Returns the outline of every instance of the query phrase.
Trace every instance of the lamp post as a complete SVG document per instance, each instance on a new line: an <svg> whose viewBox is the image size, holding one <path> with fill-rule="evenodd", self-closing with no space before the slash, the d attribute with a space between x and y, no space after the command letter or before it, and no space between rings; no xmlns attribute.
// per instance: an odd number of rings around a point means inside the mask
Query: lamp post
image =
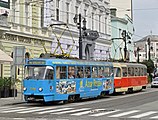
<svg viewBox="0 0 158 120"><path fill-rule="evenodd" d="M126 30L123 30L122 34L123 40L125 44L124 49L124 59L126 62L127 50L127 46L126 39L127 33L126 35Z"/></svg>
<svg viewBox="0 0 158 120"><path fill-rule="evenodd" d="M74 18L72 19L74 19L74 23L76 23L79 30L79 59L82 59L82 29L85 30L86 30L86 20L84 17L83 22L83 27L81 27L81 24L82 18L81 14L77 15L77 13ZM79 22L77 22L78 18L79 15Z"/></svg>
<svg viewBox="0 0 158 120"><path fill-rule="evenodd" d="M151 59L150 54L150 38L147 39L148 45L149 48L147 49L149 50L148 53L148 60L150 60Z"/></svg>
<svg viewBox="0 0 158 120"><path fill-rule="evenodd" d="M140 57L139 53L140 49L141 50L138 46L137 49L137 61L139 64L139 55Z"/></svg>

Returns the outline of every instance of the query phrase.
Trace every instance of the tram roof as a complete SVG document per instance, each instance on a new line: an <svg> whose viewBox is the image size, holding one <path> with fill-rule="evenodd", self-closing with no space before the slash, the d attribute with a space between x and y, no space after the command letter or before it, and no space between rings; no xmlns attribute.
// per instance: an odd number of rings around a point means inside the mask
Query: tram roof
<svg viewBox="0 0 158 120"><path fill-rule="evenodd" d="M141 67L145 67L146 69L146 65L138 63L121 63L117 62L119 63L115 62L114 61L113 65L119 67L117 66L124 67L139 67L137 66Z"/></svg>
<svg viewBox="0 0 158 120"><path fill-rule="evenodd" d="M38 58L34 58L36 59L31 59L29 60L27 65L38 65L42 64L45 65L43 64L48 65L52 64L57 65L95 65L99 66L100 65L108 66L112 66L114 65L110 62L100 61L87 60L83 60L69 59L50 59Z"/></svg>

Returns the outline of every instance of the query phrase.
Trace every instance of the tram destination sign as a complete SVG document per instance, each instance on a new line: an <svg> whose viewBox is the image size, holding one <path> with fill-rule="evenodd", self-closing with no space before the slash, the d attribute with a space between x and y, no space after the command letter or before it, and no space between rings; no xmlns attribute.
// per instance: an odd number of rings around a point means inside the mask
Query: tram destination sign
<svg viewBox="0 0 158 120"><path fill-rule="evenodd" d="M47 63L45 61L37 60L31 60L33 61L29 61L28 64L31 65L45 65Z"/></svg>

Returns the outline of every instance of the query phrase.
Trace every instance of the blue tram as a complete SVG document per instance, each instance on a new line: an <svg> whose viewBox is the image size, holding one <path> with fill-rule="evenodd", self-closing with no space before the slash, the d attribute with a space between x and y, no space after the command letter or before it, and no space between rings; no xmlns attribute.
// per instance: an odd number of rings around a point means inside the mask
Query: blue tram
<svg viewBox="0 0 158 120"><path fill-rule="evenodd" d="M84 98L88 98L102 96L113 93L114 89L114 82L113 67L112 63L108 62L101 62L81 60L59 59L44 59L36 58L38 59L33 59L29 60L25 66L25 78L23 81L23 93L26 101L34 101L41 100L45 102L56 101L72 102Z"/></svg>

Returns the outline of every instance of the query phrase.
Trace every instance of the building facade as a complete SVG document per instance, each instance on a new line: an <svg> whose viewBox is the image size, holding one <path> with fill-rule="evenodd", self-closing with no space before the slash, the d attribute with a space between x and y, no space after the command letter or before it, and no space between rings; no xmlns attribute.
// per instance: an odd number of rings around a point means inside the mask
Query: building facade
<svg viewBox="0 0 158 120"><path fill-rule="evenodd" d="M133 0L119 0L117 3L116 0L110 0L111 7L112 9L115 8L117 9L116 14L117 17L123 18L126 16L124 15L128 15L132 20L133 18L133 10L132 12L133 8L133 5L132 4Z"/></svg>
<svg viewBox="0 0 158 120"><path fill-rule="evenodd" d="M117 60L123 60L121 59L127 60L131 62L135 62L136 61L134 55L134 44L132 36L133 36L134 32L134 27L132 17L132 1L130 0L121 0L118 2L114 1L116 0L111 0L111 21L112 27L112 41L111 54L111 58ZM126 32L126 36L124 40L122 34L124 30ZM126 58L125 55L125 50L126 52ZM122 12L121 10L122 8Z"/></svg>
<svg viewBox="0 0 158 120"><path fill-rule="evenodd" d="M23 46L26 48L25 55L26 58L32 58L39 57L41 54L46 52L45 47L48 53L52 52L53 53L58 44L57 42L58 38L64 51L74 57L79 57L79 30L74 22L74 16L80 13L82 16L82 21L86 19L87 22L86 27L86 31L90 31L92 32L97 31L99 34L99 38L95 39L91 39L90 34L89 36L90 32L86 32L86 36L84 33L85 31L82 30L82 43L83 59L108 60L110 56L111 41L111 30L110 23L111 25L110 10L110 0L52 0L54 1L48 0L8 0L7 4L7 9L4 3L1 7L1 11L7 12L6 23L2 23L0 27L0 49L2 50L14 59L14 46ZM1 72L0 77L8 77L13 76L21 80L23 79L22 73L23 73L22 65L16 66L13 64L8 64L4 63L0 65ZM61 53L61 49L57 49L57 53ZM12 71L12 67L16 67L14 72ZM62 37L60 35L64 29ZM65 25L60 25L64 23ZM19 87L21 85L16 85Z"/></svg>
<svg viewBox="0 0 158 120"><path fill-rule="evenodd" d="M150 50L150 57L153 62L154 62L155 66L157 66L158 62L158 58L157 60L158 56L158 35L149 35L145 37L140 40L136 41L135 44L135 55L137 58L138 60L138 54L139 56L140 63L141 62L145 60L148 60L149 58L149 48ZM150 42L150 48L149 45L149 40ZM139 52L138 50L139 47Z"/></svg>
<svg viewBox="0 0 158 120"><path fill-rule="evenodd" d="M74 18L76 15L79 19L79 14L81 14L81 21L86 20L86 30L89 31L97 31L99 34L99 38L95 39L96 40L90 39L87 38L89 37L85 37L83 33L84 32L82 29L82 51L83 59L108 60L110 56L110 50L111 40L110 42L111 36L111 30L110 23L111 25L110 16L110 9L109 11L110 5L110 1L108 0L56 0L52 1L48 0L45 0L44 17L45 15L44 20L45 26L49 26L50 24L54 25L54 27L52 28L58 36L59 36L62 31L64 30L64 26L60 25L55 25L53 24L61 24L65 23L68 25L69 29L70 30L66 29L60 40L61 44L62 47L66 54L67 52L68 54L71 48L73 49L70 55L74 57L78 57L79 55L79 30L74 22ZM52 48L52 52L54 51L55 47L56 46L57 46L57 40L55 36L52 34L53 39L56 40L56 42L53 43ZM69 31L72 33L73 39L70 36ZM61 52L60 48L59 50L58 48L57 53L61 53ZM87 36L90 34L86 32ZM83 28L83 24L81 22L82 26Z"/></svg>
<svg viewBox="0 0 158 120"><path fill-rule="evenodd" d="M52 41L53 41L51 37L49 37L49 31L45 28L41 26L41 13L42 3L39 1L21 0L8 0L8 2L4 2L4 3L8 3L8 8L1 6L1 11L5 11L7 15L6 16L5 23L1 23L2 28L0 31L0 49L4 51L6 53L13 58L13 62L14 60L14 47L17 46L24 46L26 51L25 53L25 57L30 58L39 57L41 53L45 53L45 51L43 47L44 45L49 53L51 51ZM4 63L0 66L1 72L0 77L8 77L13 76L11 77L17 78L21 80L23 79L22 73L24 72L22 68L24 66L22 65L15 66L13 63L11 64ZM14 68L15 67L15 69L11 69ZM17 86L20 87L20 85Z"/></svg>

